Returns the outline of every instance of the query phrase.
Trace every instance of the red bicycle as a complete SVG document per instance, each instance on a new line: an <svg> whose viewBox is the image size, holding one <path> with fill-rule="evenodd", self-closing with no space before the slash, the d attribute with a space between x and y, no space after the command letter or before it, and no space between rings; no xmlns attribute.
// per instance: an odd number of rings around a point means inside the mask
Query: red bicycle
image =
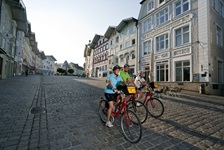
<svg viewBox="0 0 224 150"><path fill-rule="evenodd" d="M142 128L141 123L137 115L132 111L127 109L127 102L125 96L125 95L122 91L118 91L121 93L122 101L121 106L120 104L119 109L116 110L116 109L113 110L111 116L111 122L114 122L114 118L115 120L119 115L123 115L121 117L121 128L124 135L127 140L132 143L136 143L139 142L142 136ZM104 124L107 120L107 114L109 106L109 102L101 97L101 99L99 103L99 108L98 110L100 118Z"/></svg>
<svg viewBox="0 0 224 150"><path fill-rule="evenodd" d="M150 91L155 88L154 82L151 82L149 85L148 84L146 89L147 91L144 98L144 102L143 102L146 106L149 113L152 117L157 118L163 115L164 111L164 107L162 102L157 98L153 97L153 93ZM149 99L146 98L150 97L149 98Z"/></svg>

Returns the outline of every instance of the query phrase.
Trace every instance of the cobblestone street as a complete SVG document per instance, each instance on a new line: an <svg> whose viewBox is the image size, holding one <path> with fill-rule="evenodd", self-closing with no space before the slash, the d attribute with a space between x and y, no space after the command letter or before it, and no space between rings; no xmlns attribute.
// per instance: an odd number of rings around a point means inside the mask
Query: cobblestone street
<svg viewBox="0 0 224 150"><path fill-rule="evenodd" d="M96 149L129 149L133 150L138 149L148 149L159 150L163 149L178 150L193 149L197 150L202 149L210 149L219 150L224 149L224 97L205 95L200 95L196 93L184 92L184 98L175 97L170 97L166 99L161 99L165 107L165 111L162 117L158 119L150 117L143 125L143 136L139 143L132 144L125 140L123 136L120 132L120 128L116 120L114 128L108 128L101 122L97 112L98 103L102 95L105 84L105 79L96 79L67 76L45 76L31 75L27 77L22 76L4 80L0 80L0 150L15 150L36 149L45 150L75 149L73 150L87 149L91 150ZM32 109L36 107L39 110ZM42 113L35 113L39 111Z"/></svg>

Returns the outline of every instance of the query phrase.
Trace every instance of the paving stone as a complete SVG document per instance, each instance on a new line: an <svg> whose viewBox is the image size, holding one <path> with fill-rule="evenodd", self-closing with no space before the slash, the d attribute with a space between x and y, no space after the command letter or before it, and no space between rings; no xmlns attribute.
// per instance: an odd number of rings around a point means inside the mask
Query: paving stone
<svg viewBox="0 0 224 150"><path fill-rule="evenodd" d="M105 79L82 78L67 76L54 76L56 77L47 76L31 75L26 78L22 77L16 77L4 80L0 80L0 97L1 101L0 118L0 149L11 147L18 147L18 149L49 149L53 150L62 149L138 149L189 149L193 150L204 149L223 149L224 120L223 116L224 108L224 99L223 97L186 92L184 93L184 98L174 97L169 96L167 99L161 99L165 107L165 113L158 119L151 117L143 124L143 130L142 139L136 144L130 143L122 136L119 121L119 117L114 123L114 128L106 128L104 124L100 121L97 108L100 98L103 94L105 83ZM34 115L30 113L30 107L40 107L41 106L47 109L46 113L38 114ZM17 92L11 92L12 87Z"/></svg>

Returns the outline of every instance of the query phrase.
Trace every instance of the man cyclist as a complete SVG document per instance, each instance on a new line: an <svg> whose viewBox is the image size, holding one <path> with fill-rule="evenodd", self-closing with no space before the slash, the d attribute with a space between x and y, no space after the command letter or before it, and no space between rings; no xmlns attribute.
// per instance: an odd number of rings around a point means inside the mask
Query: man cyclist
<svg viewBox="0 0 224 150"><path fill-rule="evenodd" d="M108 127L113 127L112 123L110 122L110 118L114 105L114 101L118 101L116 100L119 99L119 95L118 90L117 88L120 83L125 84L123 81L123 80L119 74L120 70L121 67L119 65L115 65L112 69L113 73L110 74L108 78L108 82L107 84L104 93L105 91L105 97L109 104L109 106L106 125Z"/></svg>
<svg viewBox="0 0 224 150"><path fill-rule="evenodd" d="M125 83L126 84L128 84L133 83L131 84L135 85L133 80L129 74L129 67L131 67L127 64L125 64L123 70L124 71L120 71L120 75ZM119 91L121 89L126 90L127 87L123 87L125 86L121 84L118 86Z"/></svg>

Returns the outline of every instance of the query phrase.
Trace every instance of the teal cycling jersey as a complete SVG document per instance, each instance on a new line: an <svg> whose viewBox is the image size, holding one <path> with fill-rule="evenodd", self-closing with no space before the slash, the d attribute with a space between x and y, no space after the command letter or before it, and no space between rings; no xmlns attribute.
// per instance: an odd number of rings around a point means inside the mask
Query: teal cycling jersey
<svg viewBox="0 0 224 150"><path fill-rule="evenodd" d="M112 84L113 88L117 88L117 87L121 81L122 82L123 82L123 78L122 80L121 76L118 75L116 78L116 76L113 72L112 74L110 74L107 81L109 82L107 83L107 84L104 92L107 93L112 94L116 93L112 90L112 87L110 87L109 83L111 80L112 82Z"/></svg>

